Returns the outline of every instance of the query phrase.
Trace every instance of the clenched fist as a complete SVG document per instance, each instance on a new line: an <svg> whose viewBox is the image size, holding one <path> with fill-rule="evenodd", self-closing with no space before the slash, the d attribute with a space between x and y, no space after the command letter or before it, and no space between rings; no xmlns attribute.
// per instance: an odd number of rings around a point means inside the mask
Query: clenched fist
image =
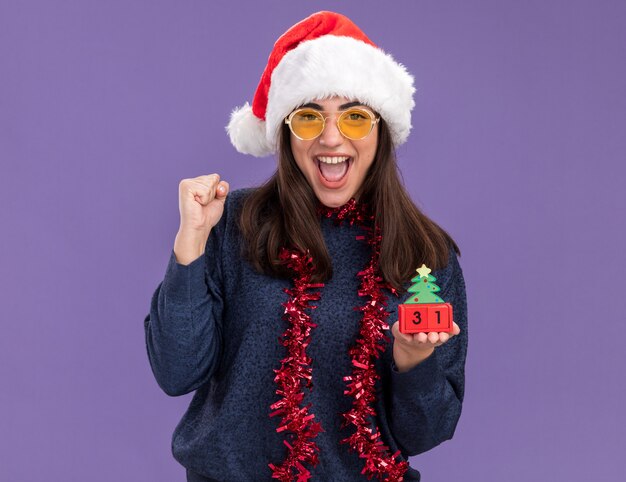
<svg viewBox="0 0 626 482"><path fill-rule="evenodd" d="M204 253L205 245L211 230L219 221L223 213L225 200L229 190L229 183L220 180L219 174L210 174L182 180L179 184L179 200L180 224L174 246L174 250L177 261L181 264L188 264Z"/></svg>

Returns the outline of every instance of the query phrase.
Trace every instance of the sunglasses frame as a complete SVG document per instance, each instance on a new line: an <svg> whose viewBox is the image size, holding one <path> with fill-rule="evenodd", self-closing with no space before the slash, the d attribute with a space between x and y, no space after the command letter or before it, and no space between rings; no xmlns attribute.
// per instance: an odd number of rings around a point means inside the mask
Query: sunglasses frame
<svg viewBox="0 0 626 482"><path fill-rule="evenodd" d="M299 108L290 113L288 117L285 118L284 123L288 125L291 132L296 138L304 141L313 140L319 137L324 131L326 124L326 120L334 114L338 114L335 122L340 133L346 138L352 140L362 140L370 135L374 127L380 120L380 116L378 116L368 109L359 107L353 107L346 110L335 113L317 110L310 107L302 107L304 108ZM320 114L322 119L322 128L316 136L308 139L302 138L295 133L292 127L291 122L294 116L298 113L304 111L310 111ZM354 138L347 135L343 132L339 124L339 119L345 114L347 114L354 111L359 111L359 113L366 113L370 118L371 122L370 129L367 134L359 138Z"/></svg>

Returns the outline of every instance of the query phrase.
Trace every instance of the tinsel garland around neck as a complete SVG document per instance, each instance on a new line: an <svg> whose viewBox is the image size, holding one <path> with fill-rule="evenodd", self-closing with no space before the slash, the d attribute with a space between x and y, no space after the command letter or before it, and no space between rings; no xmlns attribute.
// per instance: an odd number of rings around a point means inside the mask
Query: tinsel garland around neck
<svg viewBox="0 0 626 482"><path fill-rule="evenodd" d="M386 298L382 288L392 289L383 280L378 271L378 264L380 253L381 234L373 225L373 218L366 206L352 199L346 204L338 208L319 207L318 212L321 217L334 218L337 225L343 222L360 225L367 235L356 237L370 244L372 254L368 264L356 275L360 278L359 296L364 297L364 305L354 308L362 313L358 338L348 352L353 366L353 372L343 378L347 385L344 394L353 398L352 408L343 415L342 429L350 427L355 431L340 442L349 444L349 448L365 461L362 473L370 479L375 476L380 480L402 482L408 466L407 461L397 460L400 451L390 455L388 447L383 444L380 433L370 422L376 415L374 404L376 399L375 384L380 377L374 364L390 341L383 331L390 329L387 323ZM293 287L284 290L291 297L282 305L286 308L283 317L290 325L278 341L287 348L287 356L281 360L281 367L275 370L276 394L282 398L272 405L270 416L282 416L277 432L285 432L288 438L283 441L288 450L285 460L278 465L270 463L274 478L284 482L306 482L312 477L307 465L315 467L318 463L319 448L313 439L324 429L317 423L310 403L303 405L305 389L313 389L311 359L306 352L311 340L311 332L316 325L305 311L315 309L309 302L319 300L321 295L310 290L323 287L323 284L310 282L314 273L314 263L309 253L283 247L279 257L293 272Z"/></svg>

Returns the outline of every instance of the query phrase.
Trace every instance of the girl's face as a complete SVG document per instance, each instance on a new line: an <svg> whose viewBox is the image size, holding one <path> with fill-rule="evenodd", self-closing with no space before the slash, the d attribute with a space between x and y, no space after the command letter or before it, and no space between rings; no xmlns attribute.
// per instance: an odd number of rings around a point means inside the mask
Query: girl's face
<svg viewBox="0 0 626 482"><path fill-rule="evenodd" d="M329 207L340 207L357 194L365 179L368 171L374 160L378 139L378 124L375 124L368 136L359 140L352 140L344 137L337 127L337 116L347 109L357 106L366 107L358 102L342 97L334 97L329 99L315 100L306 106L322 112L327 117L323 131L317 138L310 140L301 140L291 132L290 138L291 148L296 162L321 203Z"/></svg>

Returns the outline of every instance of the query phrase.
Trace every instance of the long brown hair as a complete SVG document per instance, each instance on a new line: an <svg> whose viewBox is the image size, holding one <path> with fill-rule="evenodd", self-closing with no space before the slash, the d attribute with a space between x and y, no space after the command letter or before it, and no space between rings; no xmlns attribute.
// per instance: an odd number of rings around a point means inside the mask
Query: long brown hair
<svg viewBox="0 0 626 482"><path fill-rule="evenodd" d="M310 185L296 164L290 145L290 130L285 124L280 131L278 169L267 182L249 194L244 202L239 222L244 241L244 253L258 272L288 278L291 273L278 258L281 247L293 247L310 252L316 267L314 282L324 282L332 276L332 265L324 240L317 211L318 201ZM379 137L375 157L358 195L360 200L368 204L375 216L374 222L381 228L382 238L379 267L385 281L401 292L404 284L414 275L415 269L423 263L435 270L447 265L449 245L460 255L460 250L449 234L419 210L411 200L400 179L390 132L382 118L379 124Z"/></svg>

